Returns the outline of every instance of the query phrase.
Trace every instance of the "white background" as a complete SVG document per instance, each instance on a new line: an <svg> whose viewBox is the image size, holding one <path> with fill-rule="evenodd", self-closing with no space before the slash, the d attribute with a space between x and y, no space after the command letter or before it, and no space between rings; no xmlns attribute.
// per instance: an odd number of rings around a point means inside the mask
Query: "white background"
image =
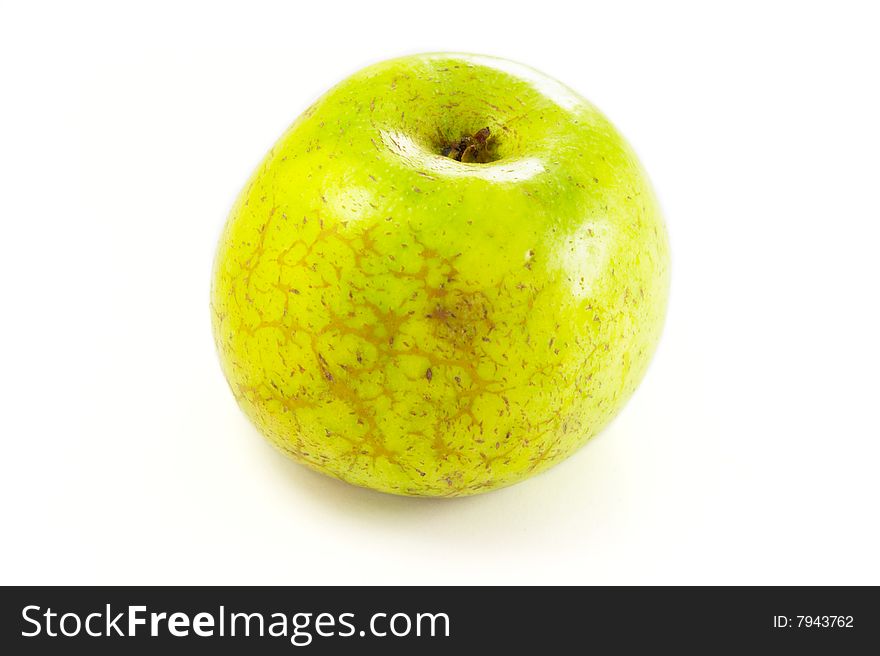
<svg viewBox="0 0 880 656"><path fill-rule="evenodd" d="M370 2L203 3L3 3L0 15L0 282L0 376L2 441L0 583L285 583L643 583L880 584L880 430L878 426L880 235L880 115L878 17L869 3L736 3L720 10L714 3ZM672 295L665 335L645 382L612 426L573 457L546 474L500 492L458 500L417 500L374 494L312 473L272 451L239 412L216 363L208 310L209 273L216 239L235 195L281 131L324 90L363 66L395 55L440 50L481 52L520 60L561 79L597 104L633 143L655 183L667 217L673 252Z"/></svg>

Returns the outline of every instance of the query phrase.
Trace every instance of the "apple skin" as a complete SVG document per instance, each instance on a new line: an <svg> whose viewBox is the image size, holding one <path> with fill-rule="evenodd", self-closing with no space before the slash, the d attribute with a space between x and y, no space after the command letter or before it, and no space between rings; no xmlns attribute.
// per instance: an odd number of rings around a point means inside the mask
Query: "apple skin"
<svg viewBox="0 0 880 656"><path fill-rule="evenodd" d="M491 57L456 54L424 54L387 61L366 68L334 87L299 117L275 145L242 191L223 230L214 266L211 296L213 329L223 371L242 410L275 447L309 467L354 484L405 496L461 496L503 487L546 469L573 453L615 416L642 378L661 333L668 293L668 244L661 213L647 177L631 148L600 111L568 88L526 66ZM486 163L461 162L441 155L444 146L489 127L494 160Z"/></svg>

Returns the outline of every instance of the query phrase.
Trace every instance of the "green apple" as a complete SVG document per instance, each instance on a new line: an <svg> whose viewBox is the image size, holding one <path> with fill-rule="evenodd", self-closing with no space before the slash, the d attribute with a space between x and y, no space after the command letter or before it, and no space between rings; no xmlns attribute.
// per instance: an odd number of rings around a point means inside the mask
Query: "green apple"
<svg viewBox="0 0 880 656"><path fill-rule="evenodd" d="M234 207L220 239L212 280L213 330L224 373L241 408L269 441L299 462L351 483L401 495L450 496L473 494L512 484L560 462L598 432L620 409L642 378L660 335L668 293L668 246L660 210L644 170L622 136L595 107L564 85L525 66L497 58L457 54L427 54L391 60L363 69L328 92L294 122L252 176Z"/></svg>

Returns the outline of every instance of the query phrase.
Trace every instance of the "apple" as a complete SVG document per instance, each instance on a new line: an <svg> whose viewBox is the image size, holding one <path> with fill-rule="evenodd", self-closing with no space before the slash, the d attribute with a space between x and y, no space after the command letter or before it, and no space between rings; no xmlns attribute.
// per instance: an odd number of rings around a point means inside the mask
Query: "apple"
<svg viewBox="0 0 880 656"><path fill-rule="evenodd" d="M497 489L543 471L573 453L612 419L641 381L661 333L668 293L669 260L666 232L654 192L636 156L612 124L592 105L564 85L526 66L492 57L457 54L426 54L385 61L360 71L326 93L283 134L240 194L222 233L214 265L211 295L213 330L222 368L237 402L256 427L279 449L306 466L354 484L406 496L460 496Z"/></svg>

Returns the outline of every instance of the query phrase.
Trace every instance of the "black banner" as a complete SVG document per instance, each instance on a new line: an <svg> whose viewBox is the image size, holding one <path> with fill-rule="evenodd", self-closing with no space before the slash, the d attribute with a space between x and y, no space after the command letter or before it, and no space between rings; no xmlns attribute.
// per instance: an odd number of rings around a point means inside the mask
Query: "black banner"
<svg viewBox="0 0 880 656"><path fill-rule="evenodd" d="M825 651L829 653L853 653L876 648L880 637L880 606L876 588L808 587L770 588L737 587L565 588L358 587L318 588L205 587L197 588L137 587L8 587L2 589L0 650L7 654L87 653L92 654L195 654L194 649L276 654L293 653L334 654L357 653L409 654L586 653L599 646L628 651L649 647L713 654L719 649Z"/></svg>

